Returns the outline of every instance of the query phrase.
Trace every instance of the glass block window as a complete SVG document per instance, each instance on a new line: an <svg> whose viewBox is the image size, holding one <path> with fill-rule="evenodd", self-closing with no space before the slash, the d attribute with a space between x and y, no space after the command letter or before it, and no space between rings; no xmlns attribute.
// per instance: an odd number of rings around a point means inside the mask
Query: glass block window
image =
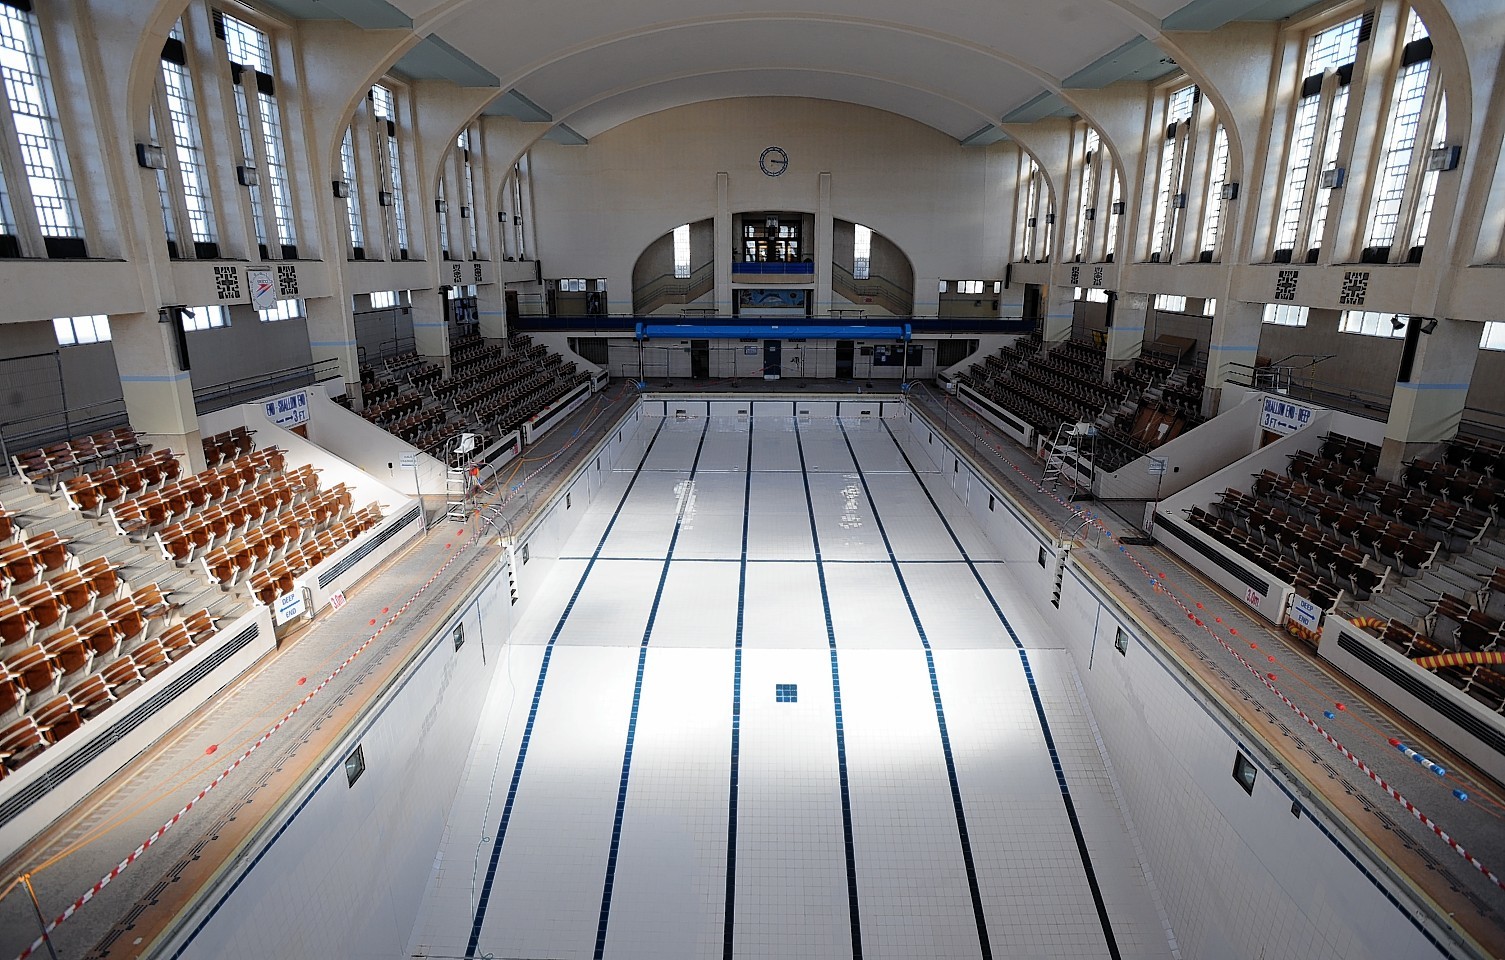
<svg viewBox="0 0 1505 960"><path fill-rule="evenodd" d="M10 5L0 5L0 68L20 150L26 180L42 236L76 238L82 237L81 215L59 121L38 20L33 12Z"/></svg>
<svg viewBox="0 0 1505 960"><path fill-rule="evenodd" d="M1154 302L1155 309L1170 312L1186 312L1187 297L1178 295L1156 295Z"/></svg>
<svg viewBox="0 0 1505 960"><path fill-rule="evenodd" d="M775 684L776 703L796 703L798 700L798 695L797 684Z"/></svg>
<svg viewBox="0 0 1505 960"><path fill-rule="evenodd" d="M110 341L111 335L107 316L103 315L55 318L53 322L59 347Z"/></svg>
<svg viewBox="0 0 1505 960"><path fill-rule="evenodd" d="M400 291L376 291L369 294L371 307L375 309L384 309L395 308L401 305Z"/></svg>

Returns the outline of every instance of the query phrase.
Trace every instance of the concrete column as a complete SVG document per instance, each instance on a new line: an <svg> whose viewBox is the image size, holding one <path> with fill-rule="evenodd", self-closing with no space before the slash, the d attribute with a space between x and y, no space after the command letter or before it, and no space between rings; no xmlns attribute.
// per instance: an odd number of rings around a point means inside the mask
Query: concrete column
<svg viewBox="0 0 1505 960"><path fill-rule="evenodd" d="M729 173L719 171L716 175L716 208L713 227L714 236L713 245L714 305L718 315L730 315L732 311L731 263L733 249L732 226L729 196Z"/></svg>
<svg viewBox="0 0 1505 960"><path fill-rule="evenodd" d="M505 310L505 286L499 283L481 284L477 286L478 331L483 338L505 340L508 335Z"/></svg>
<svg viewBox="0 0 1505 960"><path fill-rule="evenodd" d="M448 312L445 292L435 289L411 291L411 307L415 349L420 356L445 368L447 373L450 355Z"/></svg>
<svg viewBox="0 0 1505 960"><path fill-rule="evenodd" d="M202 471L206 467L199 430L190 372L180 368L174 327L160 321L156 312L110 316L111 334L127 412L133 429L146 434L144 440L156 447L171 449L191 472ZM172 323L181 324L175 317Z"/></svg>
<svg viewBox="0 0 1505 960"><path fill-rule="evenodd" d="M1394 389L1381 452L1379 475L1392 479L1398 476L1404 463L1419 456L1430 458L1440 450L1443 443L1456 435L1463 412L1478 352L1480 328L1476 323L1439 318L1431 335L1420 332L1428 318L1412 317L1407 333L1407 346L1402 356L1400 377ZM1407 354L1412 356L1408 371Z"/></svg>
<svg viewBox="0 0 1505 960"><path fill-rule="evenodd" d="M828 172L821 172L818 181L818 205L815 223L814 286L814 298L813 313L817 316L829 316L833 305L832 278L832 266L834 254L834 220L832 212L832 175Z"/></svg>
<svg viewBox="0 0 1505 960"><path fill-rule="evenodd" d="M1151 302L1151 296L1141 293L1119 293L1112 305L1111 322L1107 331L1106 351L1104 367L1104 381L1111 381L1116 370L1138 358L1142 352Z"/></svg>
<svg viewBox="0 0 1505 960"><path fill-rule="evenodd" d="M1258 352L1264 305L1225 298L1219 298L1209 340L1209 353L1203 404L1203 415L1212 416L1218 412L1222 387L1237 370L1235 365L1254 368Z"/></svg>
<svg viewBox="0 0 1505 960"><path fill-rule="evenodd" d="M321 297L306 299L306 319L312 360L316 363L331 359L337 360L347 394L352 400L353 408L358 410L362 407L359 354L352 310L347 299L336 297Z"/></svg>
<svg viewBox="0 0 1505 960"><path fill-rule="evenodd" d="M1059 343L1070 339L1072 332L1075 296L1073 288L1051 285L1042 290L1042 335L1045 343Z"/></svg>

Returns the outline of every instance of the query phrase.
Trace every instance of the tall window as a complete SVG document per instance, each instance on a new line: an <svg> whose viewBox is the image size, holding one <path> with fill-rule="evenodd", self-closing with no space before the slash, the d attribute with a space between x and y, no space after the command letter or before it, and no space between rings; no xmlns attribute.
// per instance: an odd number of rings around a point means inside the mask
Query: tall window
<svg viewBox="0 0 1505 960"><path fill-rule="evenodd" d="M1025 171L1026 186L1025 191L1025 205L1022 213L1023 223L1021 259L1026 262L1036 259L1036 242L1039 235L1038 217L1040 204L1041 184L1041 174L1032 156L1028 161Z"/></svg>
<svg viewBox="0 0 1505 960"><path fill-rule="evenodd" d="M690 278L692 272L690 244L690 228L689 223L676 227L673 234L674 276L680 279Z"/></svg>
<svg viewBox="0 0 1505 960"><path fill-rule="evenodd" d="M216 226L194 88L187 66L183 29L180 20L174 27L164 45L161 58L162 94L171 132L171 155L187 220L187 231L194 244L213 245L217 242ZM217 256L218 248L205 246L196 248L200 255ZM170 240L182 233L169 224ZM173 204L164 204L164 214L172 212ZM160 136L167 132L158 127L153 134Z"/></svg>
<svg viewBox="0 0 1505 960"><path fill-rule="evenodd" d="M365 240L363 217L361 203L361 193L358 180L352 128L347 126L343 138L341 148L341 173L347 189L346 208L352 253L356 259L364 259Z"/></svg>
<svg viewBox="0 0 1505 960"><path fill-rule="evenodd" d="M1276 230L1275 257L1276 261L1314 260L1321 243L1331 191L1340 187L1345 176L1338 163L1348 99L1348 91L1360 41L1367 39L1368 31L1362 27L1368 15L1361 15L1313 33L1308 39L1304 53L1303 72L1281 188L1280 210Z"/></svg>
<svg viewBox="0 0 1505 960"><path fill-rule="evenodd" d="M388 237L389 250L397 251L397 259L408 259L410 246L402 179L402 169L394 93L386 86L376 85L371 88L369 100L376 123L379 156L381 161L382 200L384 207L384 222Z"/></svg>
<svg viewBox="0 0 1505 960"><path fill-rule="evenodd" d="M513 175L511 185L512 193L514 238L517 260L527 260L526 239L524 225L524 219L522 215L523 181L525 174L523 160L519 160L514 166Z"/></svg>
<svg viewBox="0 0 1505 960"><path fill-rule="evenodd" d="M1194 111L1201 98L1196 85L1189 85L1168 93L1167 97L1166 130L1162 144L1149 260L1157 262L1171 260L1187 204L1185 182L1191 166L1187 161L1194 142Z"/></svg>
<svg viewBox="0 0 1505 960"><path fill-rule="evenodd" d="M23 169L19 178L16 171L3 171L10 178L4 198L0 198L5 233L12 236L31 234L16 221L16 205L27 207L34 216L38 239L44 240L47 253L68 256L83 256L81 213L61 130L38 19L27 5L0 5L0 68Z"/></svg>
<svg viewBox="0 0 1505 960"><path fill-rule="evenodd" d="M1216 130L1211 165L1210 178L1204 213L1201 242L1200 247L1203 260L1217 260L1221 221L1225 201L1221 195L1228 180L1229 146L1226 127L1218 123Z"/></svg>
<svg viewBox="0 0 1505 960"><path fill-rule="evenodd" d="M854 224L854 242L853 279L869 279L871 275L871 251L872 229L860 224Z"/></svg>
<svg viewBox="0 0 1505 960"><path fill-rule="evenodd" d="M250 174L241 176L250 193L258 243L268 248L268 255L297 257L297 237L279 106L276 96L270 39L266 33L232 16L215 11L215 24L225 43L231 69L242 148ZM268 197L270 201L271 221L266 219Z"/></svg>
<svg viewBox="0 0 1505 960"><path fill-rule="evenodd" d="M1445 104L1438 71L1432 69L1432 43L1419 16L1411 10L1399 60L1365 236L1362 259L1369 262L1419 261L1428 226L1438 173L1426 161L1431 150L1446 145Z"/></svg>
<svg viewBox="0 0 1505 960"><path fill-rule="evenodd" d="M1089 125L1084 135L1079 185L1080 198L1078 208L1076 239L1073 252L1074 259L1081 260L1089 256L1089 238L1088 223L1095 216L1093 205L1097 188L1100 146L1100 138L1097 130Z"/></svg>
<svg viewBox="0 0 1505 960"><path fill-rule="evenodd" d="M1122 222L1120 218L1123 212L1123 203L1121 191L1121 183L1116 167L1112 173L1110 200L1110 221L1105 241L1104 259L1110 262L1114 260L1119 230Z"/></svg>
<svg viewBox="0 0 1505 960"><path fill-rule="evenodd" d="M480 258L480 246L478 222L478 213L475 202L474 179L470 143L470 132L468 128L462 130L457 141L457 147L460 151L463 186L462 206L460 213L468 246L468 254L472 259Z"/></svg>
<svg viewBox="0 0 1505 960"><path fill-rule="evenodd" d="M451 245L449 237L449 228L448 207L445 183L446 179L441 172L437 187L437 194L436 207L438 223L439 242L441 251L441 257L446 260L451 258Z"/></svg>

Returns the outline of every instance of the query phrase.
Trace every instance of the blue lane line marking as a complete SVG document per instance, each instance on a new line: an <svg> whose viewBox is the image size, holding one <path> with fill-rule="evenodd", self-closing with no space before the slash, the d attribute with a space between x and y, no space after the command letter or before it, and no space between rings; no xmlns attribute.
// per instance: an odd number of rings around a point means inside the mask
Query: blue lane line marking
<svg viewBox="0 0 1505 960"><path fill-rule="evenodd" d="M1032 670L1028 655L1020 639L933 496L889 426L885 421L885 429L961 555L999 620L1016 646L1026 677L1030 693L1083 867L1111 960L1121 960L1121 955L1075 808Z"/></svg>
<svg viewBox="0 0 1505 960"><path fill-rule="evenodd" d="M497 869L502 847L513 810L554 647L595 565L595 561L611 532L663 427L662 420L645 448L641 459L596 547L595 554L583 572L545 647L527 719L522 736L518 754L490 857L486 875L478 901L466 951L466 957L475 956Z"/></svg>
<svg viewBox="0 0 1505 960"><path fill-rule="evenodd" d="M824 573L815 514L798 422L796 418L794 428L801 468L800 472L808 510L829 650L835 715L835 722L849 907L849 919L852 947L852 960L863 960L849 781L844 736L844 727L840 688L838 655L827 585Z"/></svg>
<svg viewBox="0 0 1505 960"><path fill-rule="evenodd" d="M753 441L751 419L749 424L747 453L735 640L730 769L728 803L728 822L723 939L723 960L732 960L734 948L735 910L735 889L737 854L740 749L740 716L745 604L747 575Z"/></svg>
<svg viewBox="0 0 1505 960"><path fill-rule="evenodd" d="M992 952L969 833L937 675L933 650L911 595L863 471L845 427L838 418L839 426L873 516L924 651L934 705L953 803L953 807L981 951L982 960L992 960Z"/></svg>
<svg viewBox="0 0 1505 960"><path fill-rule="evenodd" d="M693 495L693 483L710 421L706 419L677 512L667 554L663 558L660 576L640 644L631 709L622 763L595 943L594 960L602 960L605 948L622 830L628 793L630 772L649 645L671 566L674 549Z"/></svg>

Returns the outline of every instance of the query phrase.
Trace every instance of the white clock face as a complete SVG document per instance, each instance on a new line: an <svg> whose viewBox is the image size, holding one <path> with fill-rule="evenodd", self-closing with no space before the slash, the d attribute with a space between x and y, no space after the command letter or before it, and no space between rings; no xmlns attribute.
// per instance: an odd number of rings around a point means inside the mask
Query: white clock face
<svg viewBox="0 0 1505 960"><path fill-rule="evenodd" d="M776 146L770 146L763 151L759 158L759 168L766 176L775 177L781 175L787 168L789 161L789 156L783 148Z"/></svg>

